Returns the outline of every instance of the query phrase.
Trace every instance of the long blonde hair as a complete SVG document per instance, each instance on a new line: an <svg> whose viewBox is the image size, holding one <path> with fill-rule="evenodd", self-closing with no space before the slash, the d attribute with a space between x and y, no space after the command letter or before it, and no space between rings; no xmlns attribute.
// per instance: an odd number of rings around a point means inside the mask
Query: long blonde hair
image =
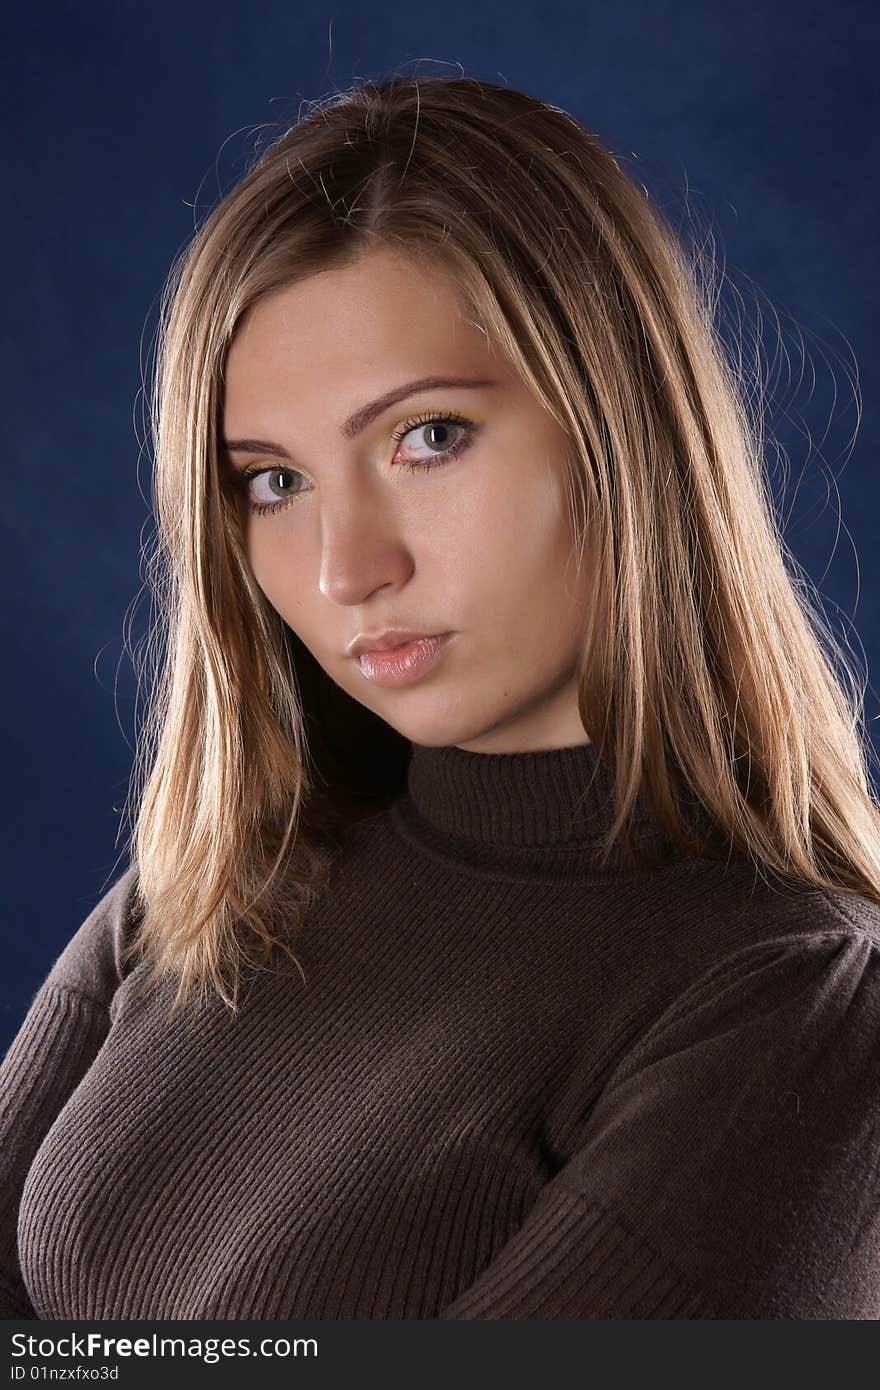
<svg viewBox="0 0 880 1390"><path fill-rule="evenodd" d="M844 657L785 549L764 475L762 429L714 325L714 265L682 244L647 195L590 132L567 112L516 89L463 77L399 76L360 84L317 103L270 144L204 222L173 266L162 296L152 411L157 534L148 575L159 613L146 648L151 693L129 789L138 914L126 958L141 953L153 962L147 982L177 981L172 1010L213 988L235 1013L242 967L291 950L307 910L330 884L340 829L387 804L404 785L408 743L333 684L264 597L249 566L219 447L225 353L244 313L264 295L382 245L452 271L472 321L505 350L522 379L568 434L567 487L573 534L595 567L595 594L584 622L578 705L584 729L614 772L615 815L603 848L628 843L635 798L644 796L668 838L686 854L747 854L759 868L811 887L880 896L880 814L869 789L859 696Z"/></svg>

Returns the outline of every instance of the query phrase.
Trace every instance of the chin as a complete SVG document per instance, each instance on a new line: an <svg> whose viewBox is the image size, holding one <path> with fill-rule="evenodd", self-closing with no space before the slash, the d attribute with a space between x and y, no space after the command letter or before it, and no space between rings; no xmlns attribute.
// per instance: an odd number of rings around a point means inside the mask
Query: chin
<svg viewBox="0 0 880 1390"><path fill-rule="evenodd" d="M404 737L417 744L429 747L464 745L482 740L497 726L498 718L464 707L465 702L454 697L435 701L426 701L423 710L400 710L398 719L381 715Z"/></svg>

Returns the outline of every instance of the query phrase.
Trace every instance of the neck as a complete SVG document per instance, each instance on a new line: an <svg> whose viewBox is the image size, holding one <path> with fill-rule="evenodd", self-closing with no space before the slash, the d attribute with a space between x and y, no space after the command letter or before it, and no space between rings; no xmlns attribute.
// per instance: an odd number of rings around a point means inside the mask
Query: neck
<svg viewBox="0 0 880 1390"><path fill-rule="evenodd" d="M568 870L578 872L593 864L614 818L613 776L593 743L515 753L479 753L453 746L428 746L414 743L407 771L406 795L399 800L397 813L426 844L465 863L500 868L536 867L551 873ZM638 800L633 821L633 841L650 851L659 847L660 832ZM616 847L606 861L617 867L628 858Z"/></svg>

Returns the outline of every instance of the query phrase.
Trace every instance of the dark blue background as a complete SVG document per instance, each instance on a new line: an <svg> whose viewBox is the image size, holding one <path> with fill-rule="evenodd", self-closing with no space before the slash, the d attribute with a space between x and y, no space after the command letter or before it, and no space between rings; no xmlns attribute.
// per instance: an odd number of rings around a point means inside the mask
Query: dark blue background
<svg viewBox="0 0 880 1390"><path fill-rule="evenodd" d="M3 365L4 650L5 888L0 1047L9 1041L53 959L122 866L121 815L132 755L136 692L124 636L140 637L149 606L140 589L139 549L151 527L142 379L155 329L158 293L170 262L204 214L243 172L264 123L295 119L300 105L360 79L401 71L454 72L510 83L565 107L594 130L679 223L685 217L716 239L716 251L740 293L748 332L761 320L766 352L780 356L770 425L788 464L768 459L789 546L823 593L829 618L874 679L880 663L880 595L876 297L878 7L868 3L585 3L412 5L240 3L56 3L12 13L3 84L7 206L2 228L7 310ZM877 743L878 697L869 685L865 708Z"/></svg>

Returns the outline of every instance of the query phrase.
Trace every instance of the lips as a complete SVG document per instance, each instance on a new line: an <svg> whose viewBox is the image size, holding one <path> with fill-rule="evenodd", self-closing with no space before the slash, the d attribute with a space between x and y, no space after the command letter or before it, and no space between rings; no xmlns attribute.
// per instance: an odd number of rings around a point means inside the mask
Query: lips
<svg viewBox="0 0 880 1390"><path fill-rule="evenodd" d="M365 635L356 639L349 648L349 654L356 658L365 653L388 651L415 641L434 636L438 634L397 629L373 635Z"/></svg>
<svg viewBox="0 0 880 1390"><path fill-rule="evenodd" d="M358 658L361 674L368 680L379 685L392 687L407 686L417 682L439 662L446 647L454 639L455 633L448 632L443 634L420 637L392 648L362 652Z"/></svg>

